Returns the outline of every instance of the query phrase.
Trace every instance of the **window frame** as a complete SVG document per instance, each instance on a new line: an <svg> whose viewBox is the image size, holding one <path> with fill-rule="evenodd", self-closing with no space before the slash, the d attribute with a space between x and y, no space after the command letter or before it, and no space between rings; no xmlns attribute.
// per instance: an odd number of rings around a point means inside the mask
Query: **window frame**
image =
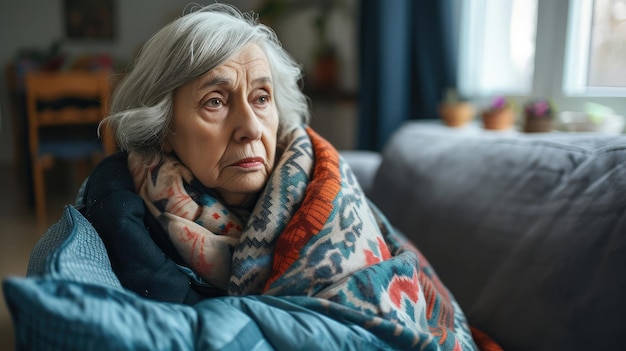
<svg viewBox="0 0 626 351"><path fill-rule="evenodd" d="M575 11L578 6L590 6L594 0L557 0L543 1L539 0L537 4L537 18L535 58L531 89L528 94L506 94L521 103L529 99L537 97L546 97L551 99L560 111L585 111L587 103L591 102L605 105L611 108L619 115L626 116L626 88L601 88L587 87L580 84L581 80L566 79L566 71L571 72L576 69L575 62L566 60L566 55L575 55L576 51L581 49L580 45L586 45L583 49L588 51L588 43L581 43L579 38L568 38L568 31L577 24L569 20L571 15L580 15L580 13L570 14L570 10ZM469 99L484 106L493 96L470 96ZM459 42L460 49L464 43ZM461 34L458 39L462 39Z"/></svg>

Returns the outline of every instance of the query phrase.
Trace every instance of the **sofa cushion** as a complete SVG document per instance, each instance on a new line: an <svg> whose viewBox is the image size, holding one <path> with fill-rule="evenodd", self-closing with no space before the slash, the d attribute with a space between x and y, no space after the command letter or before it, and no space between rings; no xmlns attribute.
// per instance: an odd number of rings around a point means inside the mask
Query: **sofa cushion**
<svg viewBox="0 0 626 351"><path fill-rule="evenodd" d="M483 131L478 128L451 129L444 126L413 122L406 125L393 136L383 153L383 160L374 181L371 198L397 227L414 241L435 268L467 314L469 323L488 333L507 350L582 350L623 348L622 336L626 331L626 244L626 137L568 133L528 134Z"/></svg>

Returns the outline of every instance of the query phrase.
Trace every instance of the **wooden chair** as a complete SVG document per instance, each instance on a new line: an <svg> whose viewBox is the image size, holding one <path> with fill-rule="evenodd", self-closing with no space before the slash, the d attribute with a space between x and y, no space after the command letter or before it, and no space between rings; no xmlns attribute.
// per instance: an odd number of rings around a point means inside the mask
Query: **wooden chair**
<svg viewBox="0 0 626 351"><path fill-rule="evenodd" d="M108 103L110 91L109 74L105 72L73 71L62 72L31 72L25 76L25 90L28 119L28 129L29 147L32 166L33 193L37 220L40 225L46 225L46 195L44 177L44 172L52 167L56 158L71 161L91 161L93 165L105 156L115 152L116 146L113 137L105 128L101 128L102 138L98 138L96 127L107 114Z"/></svg>

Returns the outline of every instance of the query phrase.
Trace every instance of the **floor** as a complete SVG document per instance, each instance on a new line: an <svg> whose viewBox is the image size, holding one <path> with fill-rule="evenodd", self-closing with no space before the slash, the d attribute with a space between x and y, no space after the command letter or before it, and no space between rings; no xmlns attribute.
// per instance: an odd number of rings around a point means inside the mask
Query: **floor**
<svg viewBox="0 0 626 351"><path fill-rule="evenodd" d="M48 171L46 180L48 201L48 223L37 225L29 196L28 180L24 176L24 172L20 172L11 164L0 164L0 193L4 200L0 202L0 275L3 280L8 277L25 275L31 250L48 227L58 219L65 204L73 202L77 187L73 171L69 165L57 163L54 168ZM1 293L3 302L0 306L0 350L6 350L15 349L12 321L2 293Z"/></svg>

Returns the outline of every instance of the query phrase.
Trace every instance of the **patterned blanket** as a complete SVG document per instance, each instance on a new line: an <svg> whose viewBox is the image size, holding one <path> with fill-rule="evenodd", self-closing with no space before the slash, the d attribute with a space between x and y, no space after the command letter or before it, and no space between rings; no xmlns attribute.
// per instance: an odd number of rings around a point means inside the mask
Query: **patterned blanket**
<svg viewBox="0 0 626 351"><path fill-rule="evenodd" d="M209 283L222 288L233 296L264 294L284 296L300 305L321 312L343 322L359 325L369 330L386 342L400 349L441 350L472 350L476 348L463 312L424 257L403 235L395 230L373 204L368 201L347 164L330 144L310 129L301 128L293 132L265 188L251 213L228 209L198 183L187 169L172 157L147 170L138 158L129 156L129 164L138 190L169 235L176 248L189 266Z"/></svg>

